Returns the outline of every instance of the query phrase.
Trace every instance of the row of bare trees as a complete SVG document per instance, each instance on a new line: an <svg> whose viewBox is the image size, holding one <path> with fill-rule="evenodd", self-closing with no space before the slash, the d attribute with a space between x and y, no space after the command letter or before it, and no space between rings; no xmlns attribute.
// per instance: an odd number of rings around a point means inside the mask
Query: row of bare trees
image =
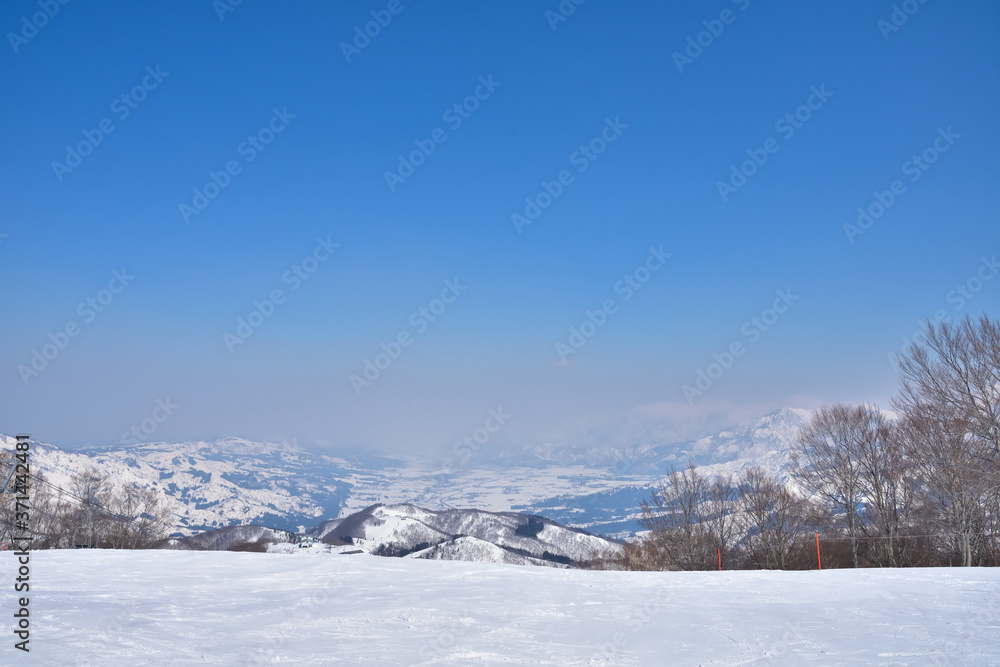
<svg viewBox="0 0 1000 667"><path fill-rule="evenodd" d="M815 551L810 552L808 538L815 523L813 505L796 494L778 478L758 468L749 467L736 477L730 474L711 476L702 474L693 466L664 479L642 507L641 523L649 531L643 539L626 544L622 553L611 557L598 556L593 564L597 568L641 570L698 570L713 569L723 563L725 568L786 569L803 568L815 563Z"/></svg>
<svg viewBox="0 0 1000 667"><path fill-rule="evenodd" d="M721 553L730 567L789 569L816 566L815 533L822 533L826 567L835 566L1000 565L1000 325L984 316L954 325L929 323L923 340L913 345L900 363L901 388L890 413L871 405L836 405L820 408L801 432L791 456L786 480L752 467L737 476L706 476L692 468L669 476L642 506L642 522L649 532L645 538L627 545L623 555L597 565L630 569L712 569Z"/></svg>
<svg viewBox="0 0 1000 667"><path fill-rule="evenodd" d="M125 549L145 548L166 536L173 523L173 518L161 493L155 489L127 484L116 484L106 475L90 467L74 474L64 488L52 484L43 475L34 475L30 481L30 518L29 525L33 549L72 548L79 546ZM16 506L14 494L0 494L0 541L9 542L12 536L25 534L16 525Z"/></svg>

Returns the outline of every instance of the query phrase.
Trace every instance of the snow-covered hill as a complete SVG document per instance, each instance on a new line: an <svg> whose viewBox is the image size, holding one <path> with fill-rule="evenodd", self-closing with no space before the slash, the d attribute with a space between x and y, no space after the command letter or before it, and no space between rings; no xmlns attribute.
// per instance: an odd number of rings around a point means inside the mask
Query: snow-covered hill
<svg viewBox="0 0 1000 667"><path fill-rule="evenodd" d="M620 551L620 545L577 529L566 527L545 518L509 512L498 513L472 509L457 509L433 511L407 504L386 506L376 505L334 523L321 524L313 534L328 544L351 544L371 553L395 556L409 555L441 559L475 560L478 555L489 552L491 562L515 562L517 557L552 563L567 564L590 560L598 552Z"/></svg>
<svg viewBox="0 0 1000 667"><path fill-rule="evenodd" d="M181 550L207 551L252 550L266 551L269 546L279 544L295 544L298 540L297 535L290 532L257 525L239 525L216 529L181 538L168 538L154 545L154 548ZM246 549L251 545L260 547L256 549Z"/></svg>
<svg viewBox="0 0 1000 667"><path fill-rule="evenodd" d="M523 555L471 536L463 536L410 554L406 557L433 560L457 560L486 563L498 563L515 565L556 566L560 565L550 560L545 560Z"/></svg>
<svg viewBox="0 0 1000 667"><path fill-rule="evenodd" d="M354 481L367 479L367 473L356 463L279 444L256 443L238 438L229 438L210 443L153 443L124 447L67 451L47 443L32 441L31 461L34 471L44 473L50 482L63 489L70 488L72 475L89 467L105 472L116 484L131 484L160 488L167 497L172 512L178 516L177 532L185 534L233 524L259 523L290 530L304 523L310 525L325 517L338 515ZM15 439L0 435L4 448L12 450Z"/></svg>
<svg viewBox="0 0 1000 667"><path fill-rule="evenodd" d="M380 504L413 503L431 510L465 507L536 514L595 533L624 537L640 529L636 519L638 503L670 469L686 466L689 460L712 471L738 471L751 463L781 473L798 429L809 419L808 411L783 409L765 417L693 440L652 446L648 433L660 433L654 425L635 431L644 437L633 447L577 447L569 443L548 443L516 451L507 450L461 462L444 458L379 458L322 454L283 444L257 443L233 437L215 442L161 443L72 451L34 442L32 460L36 470L44 472L57 486L66 487L72 474L91 465L107 472L118 482L162 488L178 518L176 534L184 535L230 525L257 524L293 531ZM5 449L13 448L14 438L0 436Z"/></svg>
<svg viewBox="0 0 1000 667"><path fill-rule="evenodd" d="M441 560L478 560L499 563L566 566L584 563L597 556L621 551L621 544L540 517L509 512L498 513L472 509L433 511L407 504L386 506L375 505L340 519L325 521L307 533L299 535L254 525L226 527L183 538L171 538L157 545L165 549L275 551L275 546L304 543L306 539L328 545L346 545L363 552L380 556L422 558Z"/></svg>
<svg viewBox="0 0 1000 667"><path fill-rule="evenodd" d="M793 572L611 572L518 567L496 564L377 558L364 555L267 554L213 552L66 550L36 552L30 557L39 585L31 590L31 654L16 651L10 639L0 647L0 664L157 666L164 665L528 665L654 667L669 665L907 666L952 665L984 667L1000 664L1000 568L834 570ZM10 553L0 553L0 581L13 582L18 564ZM3 631L10 638L13 622L9 606Z"/></svg>
<svg viewBox="0 0 1000 667"><path fill-rule="evenodd" d="M759 419L695 440L680 447L656 447L660 469L672 466L678 468L685 467L689 460L698 467L719 472L738 472L750 464L775 472L783 471L788 462L788 451L797 436L799 429L807 424L812 413L806 410L792 409L783 409Z"/></svg>

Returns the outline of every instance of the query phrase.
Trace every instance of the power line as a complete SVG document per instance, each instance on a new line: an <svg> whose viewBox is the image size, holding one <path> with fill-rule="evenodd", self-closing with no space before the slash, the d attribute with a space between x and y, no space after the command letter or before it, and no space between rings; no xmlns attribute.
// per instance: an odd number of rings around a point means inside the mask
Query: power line
<svg viewBox="0 0 1000 667"><path fill-rule="evenodd" d="M820 539L824 541L861 541L879 539L891 539L902 540L918 538L960 537L971 536L997 537L996 533L977 532L973 533L942 533L918 535L876 536L861 535L853 538L849 536L843 537L826 537L820 532Z"/></svg>
<svg viewBox="0 0 1000 667"><path fill-rule="evenodd" d="M105 514L111 517L127 523L132 523L138 520L142 516L128 517L108 509L100 504L88 499L79 496L74 493L56 485L43 478L39 477L33 473L29 473L29 476L38 482L71 498L82 504L89 505L96 508ZM170 513L181 519L186 519L188 518L170 510Z"/></svg>
<svg viewBox="0 0 1000 667"><path fill-rule="evenodd" d="M113 511L90 499L84 498L70 491L52 483L34 473L29 472L28 477L45 486L61 494L74 500L82 506L88 505L96 509L101 513L106 516L131 525L143 517L143 513L133 517L129 517ZM171 509L167 509L167 512L184 522L190 521L190 517L179 514ZM9 462L16 462L15 459ZM5 460L0 462L8 462Z"/></svg>
<svg viewBox="0 0 1000 667"><path fill-rule="evenodd" d="M29 476L41 484L60 492L65 495L77 501L81 504L89 505L114 518L127 522L131 522L135 520L107 509L98 503L88 499L79 496L67 490L63 489L32 473L29 473Z"/></svg>
<svg viewBox="0 0 1000 667"><path fill-rule="evenodd" d="M77 501L82 504L89 505L99 510L106 515L128 523L132 523L138 520L142 515L130 518L108 509L93 501L79 496L48 481L48 480L38 476L34 473L28 471L28 476L36 481ZM189 517L177 513L172 510L166 510L172 515L184 521L188 521ZM3 459L0 463L17 463L16 459L9 460ZM14 471L12 466L11 475Z"/></svg>

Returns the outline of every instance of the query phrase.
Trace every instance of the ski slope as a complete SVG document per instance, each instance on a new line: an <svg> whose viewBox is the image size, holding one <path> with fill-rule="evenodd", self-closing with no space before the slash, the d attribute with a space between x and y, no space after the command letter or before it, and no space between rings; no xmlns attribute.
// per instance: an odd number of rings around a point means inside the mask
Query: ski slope
<svg viewBox="0 0 1000 667"><path fill-rule="evenodd" d="M937 569L783 572L634 573L581 571L496 564L385 558L331 553L257 553L93 550L32 553L31 655L13 649L11 591L1 596L4 639L0 664L75 665L680 665L1000 665L1000 569ZM9 583L15 578L15 561L7 551L0 555L0 577Z"/></svg>

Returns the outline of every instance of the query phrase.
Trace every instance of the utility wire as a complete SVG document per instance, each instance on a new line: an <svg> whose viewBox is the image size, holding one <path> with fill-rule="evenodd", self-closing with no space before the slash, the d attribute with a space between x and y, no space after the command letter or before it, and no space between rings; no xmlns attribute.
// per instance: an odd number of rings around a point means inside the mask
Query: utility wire
<svg viewBox="0 0 1000 667"><path fill-rule="evenodd" d="M917 538L959 537L968 536L975 536L996 537L996 533L979 532L971 533L943 533L919 535L878 536L870 536L862 535L853 538L849 536L843 537L826 537L820 531L820 541L830 541L849 540L861 541L877 539L892 539L901 540Z"/></svg>
<svg viewBox="0 0 1000 667"><path fill-rule="evenodd" d="M71 498L82 504L90 505L98 509L103 513L126 523L132 523L138 520L140 517L127 517L107 509L101 505L89 499L84 498L74 493L49 482L46 479L39 477L33 473L29 473L29 476L38 482ZM179 518L186 520L188 518L170 510L170 513Z"/></svg>

